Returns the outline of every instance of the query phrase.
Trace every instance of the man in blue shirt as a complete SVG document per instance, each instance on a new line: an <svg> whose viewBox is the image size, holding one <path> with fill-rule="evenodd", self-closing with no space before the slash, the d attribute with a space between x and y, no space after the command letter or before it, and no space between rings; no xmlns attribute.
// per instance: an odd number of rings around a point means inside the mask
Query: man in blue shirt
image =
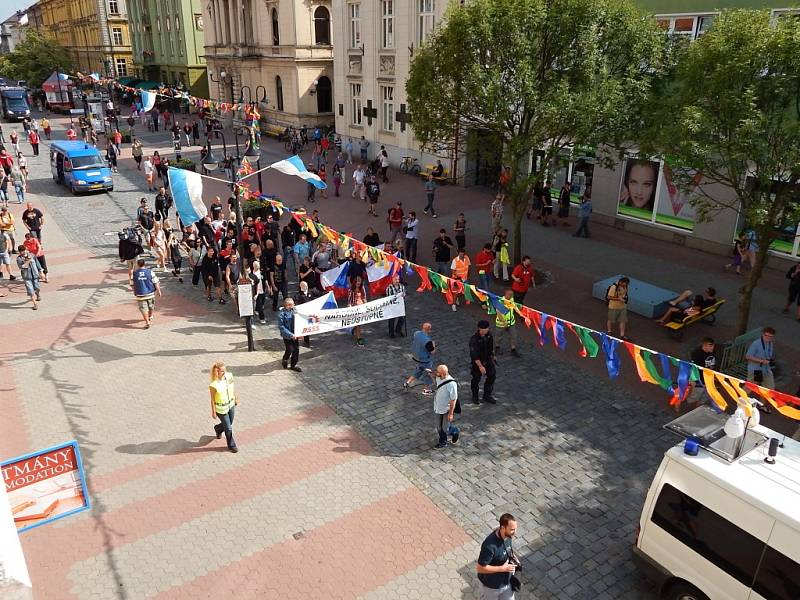
<svg viewBox="0 0 800 600"><path fill-rule="evenodd" d="M149 268L145 268L145 259L139 259L137 263L138 268L133 271L132 278L132 283L133 291L141 313L145 322L145 329L149 329L154 311L154 302L155 294L162 295L158 279Z"/></svg>
<svg viewBox="0 0 800 600"><path fill-rule="evenodd" d="M511 577L515 572L518 564L511 547L511 542L517 531L517 523L513 515L506 513L499 518L499 526L482 542L476 570L481 584L482 600L514 600L514 591L511 584Z"/></svg>
<svg viewBox="0 0 800 600"><path fill-rule="evenodd" d="M428 321L421 325L421 330L414 332L412 339L412 358L416 364L416 368L413 374L404 382L403 386L405 390L409 390L412 383L416 380L422 381L424 385L423 390L423 394L428 395L434 394L430 387L433 382L431 375L433 360L432 354L437 350L430 334L432 330L432 326Z"/></svg>
<svg viewBox="0 0 800 600"><path fill-rule="evenodd" d="M303 371L297 364L299 357L299 337L294 335L295 302L291 297L284 299L284 305L278 313L278 323L280 333L285 345L285 352L282 359L282 365L284 369L290 369L297 372Z"/></svg>
<svg viewBox="0 0 800 600"><path fill-rule="evenodd" d="M775 329L768 326L763 328L761 337L753 342L746 353L748 380L769 389L775 389L775 384L774 375L772 369L773 365Z"/></svg>
<svg viewBox="0 0 800 600"><path fill-rule="evenodd" d="M582 237L590 238L588 223L592 212L591 191L591 186L587 185L585 190L581 198L581 202L578 209L579 227L572 237Z"/></svg>

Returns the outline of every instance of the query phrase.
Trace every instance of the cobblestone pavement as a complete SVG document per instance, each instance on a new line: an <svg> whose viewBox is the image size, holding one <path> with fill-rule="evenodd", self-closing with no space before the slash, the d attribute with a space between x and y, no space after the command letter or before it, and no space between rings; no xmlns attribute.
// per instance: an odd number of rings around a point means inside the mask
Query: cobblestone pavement
<svg viewBox="0 0 800 600"><path fill-rule="evenodd" d="M55 274L37 314L17 307L0 315L8 339L19 340L0 355L11 382L0 393L4 414L19 414L19 422L0 425L0 456L6 457L75 437L84 449L94 510L22 536L39 598L198 598L235 592L236 597L401 598L475 598L474 562L478 543L496 524L497 515L508 510L519 518L518 552L524 557L525 598L655 598L630 561L630 550L645 491L665 449L675 441L660 428L670 417L661 403L633 395L567 357L577 351L572 343L565 354L525 344L522 359L500 357L495 406L469 404L467 341L480 314L474 306L452 313L434 294L408 294L409 334L424 320L432 321L440 359L459 381L464 411L458 421L463 433L458 445L435 452L430 399L400 385L411 369L408 339L389 339L380 324L366 328L367 346L359 349L345 333L314 339L312 349L301 348L302 375L289 374L278 365L282 347L273 323L257 328L258 353L247 354L243 332L230 307L198 303L198 292L169 278L154 328L142 332L121 271L104 257L116 251L115 231L133 218L141 184L128 170L117 177L114 194L72 198L49 181L44 159L35 164L31 193L53 218L45 238ZM236 417L240 454L228 456L211 436L205 388L207 366L223 358L237 378L244 403Z"/></svg>

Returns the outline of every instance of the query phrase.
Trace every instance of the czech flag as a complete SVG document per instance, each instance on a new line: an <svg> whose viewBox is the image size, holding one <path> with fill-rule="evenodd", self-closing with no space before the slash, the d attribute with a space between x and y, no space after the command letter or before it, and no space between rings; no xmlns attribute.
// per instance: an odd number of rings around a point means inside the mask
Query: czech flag
<svg viewBox="0 0 800 600"><path fill-rule="evenodd" d="M367 277L370 297L375 298L385 295L387 287L391 284L394 275L399 273L400 269L398 261L391 261L387 260L380 264L374 263L367 265Z"/></svg>
<svg viewBox="0 0 800 600"><path fill-rule="evenodd" d="M168 173L169 183L176 209L181 221L185 225L189 225L203 218L208 213L202 197L203 189L202 179L200 174L190 171L169 166Z"/></svg>
<svg viewBox="0 0 800 600"><path fill-rule="evenodd" d="M348 276L350 263L348 261L335 268L329 270L323 273L320 277L321 287L326 291L332 291L337 299L347 297L349 292L349 278Z"/></svg>
<svg viewBox="0 0 800 600"><path fill-rule="evenodd" d="M317 174L309 172L302 160L299 156L295 155L291 157L274 163L269 167L282 173L299 177L305 180L318 189L326 189L327 186Z"/></svg>

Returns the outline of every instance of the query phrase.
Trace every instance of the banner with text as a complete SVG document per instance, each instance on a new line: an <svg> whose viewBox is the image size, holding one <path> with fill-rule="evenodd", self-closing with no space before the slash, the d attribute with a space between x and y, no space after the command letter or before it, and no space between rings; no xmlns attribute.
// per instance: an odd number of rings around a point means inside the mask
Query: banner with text
<svg viewBox="0 0 800 600"><path fill-rule="evenodd" d="M399 294L380 298L361 305L349 307L322 309L326 303L334 302L333 293L328 294L311 302L295 306L294 333L297 337L330 332L389 319L405 316L405 308L403 295Z"/></svg>
<svg viewBox="0 0 800 600"><path fill-rule="evenodd" d="M65 444L6 461L0 464L13 519L18 531L23 531L90 508L84 472L77 442L72 441Z"/></svg>

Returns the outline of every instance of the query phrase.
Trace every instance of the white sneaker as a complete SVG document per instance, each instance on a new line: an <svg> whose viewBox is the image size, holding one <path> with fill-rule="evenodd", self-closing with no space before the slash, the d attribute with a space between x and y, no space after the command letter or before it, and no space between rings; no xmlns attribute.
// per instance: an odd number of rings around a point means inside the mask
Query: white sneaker
<svg viewBox="0 0 800 600"><path fill-rule="evenodd" d="M451 307L453 312L456 312L457 310L457 306L454 304L452 304Z"/></svg>

